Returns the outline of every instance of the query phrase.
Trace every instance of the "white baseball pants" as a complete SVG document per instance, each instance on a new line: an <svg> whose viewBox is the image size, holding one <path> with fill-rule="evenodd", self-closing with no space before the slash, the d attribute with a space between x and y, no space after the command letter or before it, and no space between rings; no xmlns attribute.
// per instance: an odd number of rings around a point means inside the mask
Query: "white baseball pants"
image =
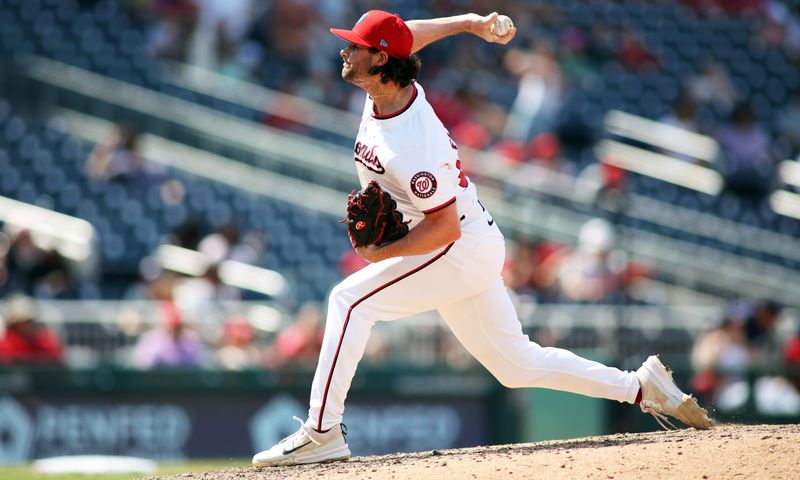
<svg viewBox="0 0 800 480"><path fill-rule="evenodd" d="M473 213L462 226L462 237L449 247L427 255L391 258L368 266L345 279L332 290L329 298L326 329L311 393L308 426L322 432L342 422L345 399L358 364L364 353L372 326L378 320L388 321L436 309L463 346L506 387L540 387L633 403L640 388L635 372L627 372L585 359L563 349L541 347L524 335L514 307L502 282L501 272L505 256L504 238L485 212Z"/></svg>

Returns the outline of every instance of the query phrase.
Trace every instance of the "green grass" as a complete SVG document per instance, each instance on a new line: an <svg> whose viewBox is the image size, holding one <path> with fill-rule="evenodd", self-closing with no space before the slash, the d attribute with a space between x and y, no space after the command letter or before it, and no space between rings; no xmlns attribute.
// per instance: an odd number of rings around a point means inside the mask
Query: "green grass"
<svg viewBox="0 0 800 480"><path fill-rule="evenodd" d="M130 480L144 477L140 474L102 474L98 475L70 474L46 475L33 472L28 464L24 466L6 467L0 466L0 479L5 480ZM250 459L210 459L177 463L160 463L156 476L173 475L182 473L201 472L226 469L226 468L245 467L250 465Z"/></svg>

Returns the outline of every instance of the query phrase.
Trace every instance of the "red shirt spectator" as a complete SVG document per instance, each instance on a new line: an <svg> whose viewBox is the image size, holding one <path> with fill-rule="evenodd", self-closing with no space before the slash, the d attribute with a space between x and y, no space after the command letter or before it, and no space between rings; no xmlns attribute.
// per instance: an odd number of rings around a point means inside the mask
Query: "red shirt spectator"
<svg viewBox="0 0 800 480"><path fill-rule="evenodd" d="M800 332L798 335L793 337L786 343L785 350L785 357L786 363L790 366L794 368L800 368Z"/></svg>
<svg viewBox="0 0 800 480"><path fill-rule="evenodd" d="M19 364L61 364L63 360L63 348L60 340L56 334L46 327L35 322L34 306L32 301L26 296L17 296L8 301L7 308L6 329L0 341L0 364L6 365Z"/></svg>
<svg viewBox="0 0 800 480"><path fill-rule="evenodd" d="M648 50L636 31L632 30L626 30L622 37L618 52L618 60L629 69L634 71L655 70L658 68L658 60L654 54Z"/></svg>
<svg viewBox="0 0 800 480"><path fill-rule="evenodd" d="M301 307L294 321L278 334L273 344L273 362L275 367L279 368L289 363L304 365L312 365L316 362L324 333L324 317L319 305L313 302L308 302Z"/></svg>

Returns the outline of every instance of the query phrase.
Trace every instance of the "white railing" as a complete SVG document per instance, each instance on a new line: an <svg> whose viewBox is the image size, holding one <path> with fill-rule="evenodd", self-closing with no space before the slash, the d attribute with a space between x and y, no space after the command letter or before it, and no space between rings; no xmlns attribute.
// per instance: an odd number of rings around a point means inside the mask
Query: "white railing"
<svg viewBox="0 0 800 480"><path fill-rule="evenodd" d="M800 195L785 189L781 189L773 192L770 196L770 204L774 210L782 215L798 219L800 219ZM781 180L787 184L800 189L800 161L796 160L785 160L779 164L778 172Z"/></svg>
<svg viewBox="0 0 800 480"><path fill-rule="evenodd" d="M279 272L233 260L223 260L216 266L221 283L237 288L255 292L272 297L281 297L289 293L289 285L285 277ZM201 252L173 245L163 244L156 249L155 256L162 268L185 275L198 277L206 274L213 265L206 255Z"/></svg>
<svg viewBox="0 0 800 480"><path fill-rule="evenodd" d="M82 219L63 214L37 206L0 196L0 221L19 230L27 230L31 231L37 243L55 248L61 255L77 262L86 262L92 259L96 238L96 232L90 223Z"/></svg>

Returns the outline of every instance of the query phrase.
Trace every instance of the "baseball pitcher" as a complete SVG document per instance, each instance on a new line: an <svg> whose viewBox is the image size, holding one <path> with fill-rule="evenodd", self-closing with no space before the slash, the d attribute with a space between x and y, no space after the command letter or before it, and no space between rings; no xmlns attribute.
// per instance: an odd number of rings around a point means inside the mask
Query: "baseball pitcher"
<svg viewBox="0 0 800 480"><path fill-rule="evenodd" d="M489 212L480 203L474 183L461 171L458 148L428 103L424 88L416 81L421 65L415 53L432 42L466 31L492 43L507 44L517 32L510 21L498 22L497 12L486 16L471 14L436 19L405 21L391 13L374 10L363 14L352 29L330 29L348 44L341 50L343 79L368 93L354 148L354 162L363 191L350 197L348 229L356 251L371 264L334 286L329 298L325 334L311 391L309 414L296 432L252 459L257 467L343 460L350 457L342 423L346 396L374 322L395 320L428 310L437 310L462 345L507 388L542 387L635 404L663 422L667 414L699 430L710 427L710 419L694 398L681 392L656 356L649 357L636 372L621 371L578 356L563 349L541 347L525 336L500 274L505 258L505 240ZM403 227L400 233L387 238L386 218ZM378 214L368 214L373 204Z"/></svg>

